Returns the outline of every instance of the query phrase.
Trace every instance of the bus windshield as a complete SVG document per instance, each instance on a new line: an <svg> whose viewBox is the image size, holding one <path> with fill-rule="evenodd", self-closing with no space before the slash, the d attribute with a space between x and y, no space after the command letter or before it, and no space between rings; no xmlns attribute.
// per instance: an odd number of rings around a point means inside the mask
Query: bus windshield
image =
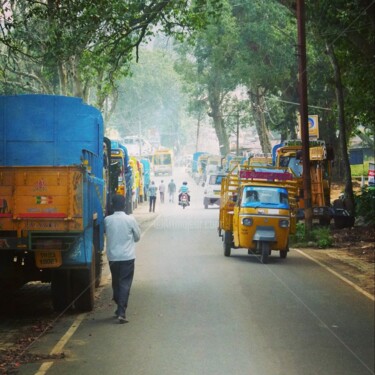
<svg viewBox="0 0 375 375"><path fill-rule="evenodd" d="M162 154L158 155L154 155L153 163L159 165L167 165L171 164L171 155L169 154Z"/></svg>

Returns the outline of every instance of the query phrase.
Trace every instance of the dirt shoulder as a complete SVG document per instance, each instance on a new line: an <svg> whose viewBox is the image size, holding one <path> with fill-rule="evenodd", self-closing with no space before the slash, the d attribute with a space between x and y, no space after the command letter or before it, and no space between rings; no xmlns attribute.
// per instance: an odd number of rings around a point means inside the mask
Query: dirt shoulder
<svg viewBox="0 0 375 375"><path fill-rule="evenodd" d="M311 248L307 248L301 249L307 254L332 269L339 274L343 276L373 296L375 295L374 279L375 275L375 229L373 225L366 227L357 227L341 229L332 229L332 234L334 242L332 247L327 249Z"/></svg>

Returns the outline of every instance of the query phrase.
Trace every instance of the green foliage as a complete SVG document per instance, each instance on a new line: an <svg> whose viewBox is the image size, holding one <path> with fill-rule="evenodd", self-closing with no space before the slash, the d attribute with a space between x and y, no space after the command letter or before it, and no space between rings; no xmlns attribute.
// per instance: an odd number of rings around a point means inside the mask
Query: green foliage
<svg viewBox="0 0 375 375"><path fill-rule="evenodd" d="M301 222L297 222L297 227L296 234L290 236L290 245L298 247L309 247L328 248L333 245L333 239L331 235L329 227L321 226L317 226L313 228L310 234L309 238L306 237L305 224Z"/></svg>
<svg viewBox="0 0 375 375"><path fill-rule="evenodd" d="M368 176L369 165L369 161L365 161L364 164L355 165L351 165L351 173L352 177Z"/></svg>
<svg viewBox="0 0 375 375"><path fill-rule="evenodd" d="M9 16L2 18L0 25L0 93L48 93L79 96L88 101L93 102L100 108L104 108L105 99L112 97L107 103L115 104L115 94L118 78L129 73L129 65L133 58L133 51L138 60L138 49L141 43L147 43L156 32L175 36L181 38L192 28L201 29L206 23L205 19L208 15L212 16L221 11L221 1L205 0L197 0L192 3L187 0L141 1L105 0L90 2L83 0L49 1L29 0L25 1L3 1L0 6L0 14Z"/></svg>
<svg viewBox="0 0 375 375"><path fill-rule="evenodd" d="M368 187L366 186L362 188L360 193L355 195L356 209L356 216L364 218L365 224L375 224L375 187Z"/></svg>

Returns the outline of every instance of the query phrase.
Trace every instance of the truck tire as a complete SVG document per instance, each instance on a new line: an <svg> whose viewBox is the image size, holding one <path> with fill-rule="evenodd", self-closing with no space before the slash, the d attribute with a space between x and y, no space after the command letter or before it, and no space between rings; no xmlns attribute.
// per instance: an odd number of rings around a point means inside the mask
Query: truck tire
<svg viewBox="0 0 375 375"><path fill-rule="evenodd" d="M95 288L97 288L100 286L102 275L102 253L98 252L95 252L96 256L95 263Z"/></svg>
<svg viewBox="0 0 375 375"><path fill-rule="evenodd" d="M230 257L231 253L231 247L233 239L233 236L231 231L225 231L224 234L223 240L223 244L224 256L229 257Z"/></svg>
<svg viewBox="0 0 375 375"><path fill-rule="evenodd" d="M88 269L81 269L72 271L72 285L74 300L74 304L76 309L83 312L92 311L94 307L95 280L95 255L94 250L92 256L92 261Z"/></svg>
<svg viewBox="0 0 375 375"><path fill-rule="evenodd" d="M280 258L284 259L288 257L287 256L288 251L286 250L280 250Z"/></svg>
<svg viewBox="0 0 375 375"><path fill-rule="evenodd" d="M55 311L62 311L67 309L71 302L70 279L70 272L67 270L54 270L52 273L51 287L52 301L53 307Z"/></svg>
<svg viewBox="0 0 375 375"><path fill-rule="evenodd" d="M97 288L100 286L102 275L102 253L100 250L100 227L97 225L95 225L93 241L94 246L95 260L95 288Z"/></svg>
<svg viewBox="0 0 375 375"><path fill-rule="evenodd" d="M319 218L319 225L324 226L329 226L331 221L331 218L329 217L321 217L323 218Z"/></svg>
<svg viewBox="0 0 375 375"><path fill-rule="evenodd" d="M264 241L262 241L260 245L261 245L261 263L266 264L268 263L268 259L270 252L270 245L268 242Z"/></svg>

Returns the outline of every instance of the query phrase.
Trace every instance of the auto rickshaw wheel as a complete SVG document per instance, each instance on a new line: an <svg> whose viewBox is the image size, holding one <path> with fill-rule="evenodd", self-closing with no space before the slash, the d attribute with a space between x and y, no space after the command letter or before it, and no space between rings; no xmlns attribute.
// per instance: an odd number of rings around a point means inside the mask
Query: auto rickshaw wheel
<svg viewBox="0 0 375 375"><path fill-rule="evenodd" d="M289 251L289 241L288 239L287 245L285 249L286 250L280 250L280 258L284 259L286 258Z"/></svg>
<svg viewBox="0 0 375 375"><path fill-rule="evenodd" d="M223 240L223 244L224 256L229 257L230 257L231 253L232 237L232 232L230 231L225 231L224 234Z"/></svg>
<svg viewBox="0 0 375 375"><path fill-rule="evenodd" d="M260 257L261 263L266 264L268 263L268 259L270 252L270 243L264 241L260 243L261 247L261 259Z"/></svg>

